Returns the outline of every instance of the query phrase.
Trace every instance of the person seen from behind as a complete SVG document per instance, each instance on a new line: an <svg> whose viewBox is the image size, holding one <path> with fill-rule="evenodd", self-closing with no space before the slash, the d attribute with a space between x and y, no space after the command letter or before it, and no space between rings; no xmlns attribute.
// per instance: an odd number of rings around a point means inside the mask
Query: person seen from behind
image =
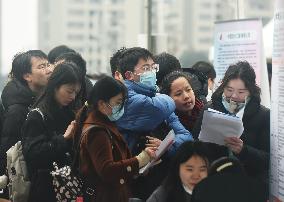
<svg viewBox="0 0 284 202"><path fill-rule="evenodd" d="M208 85L207 98L206 96L207 101L210 101L211 99L211 97L215 89L215 84L216 72L213 65L211 63L203 61L199 61L195 63L191 68L198 71L203 73L207 78Z"/></svg>
<svg viewBox="0 0 284 202"><path fill-rule="evenodd" d="M260 184L256 181L248 176L247 175L241 163L238 159L231 157L223 157L218 159L212 163L209 169L208 177L198 184L193 191L192 198L192 202L212 202L210 201L226 202L230 201L231 202L266 202L265 197L265 193Z"/></svg>

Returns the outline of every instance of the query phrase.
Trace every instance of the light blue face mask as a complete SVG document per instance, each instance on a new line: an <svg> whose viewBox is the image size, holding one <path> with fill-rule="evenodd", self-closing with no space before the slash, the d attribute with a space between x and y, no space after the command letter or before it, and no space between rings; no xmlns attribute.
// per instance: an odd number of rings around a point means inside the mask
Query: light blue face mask
<svg viewBox="0 0 284 202"><path fill-rule="evenodd" d="M248 102L249 102L250 98L251 97L246 97L245 100L245 102L237 102L230 99L229 101L228 98L227 99L223 93L222 98L222 103L226 110L233 114L235 114L245 107Z"/></svg>
<svg viewBox="0 0 284 202"><path fill-rule="evenodd" d="M140 75L140 79L139 83L141 83L149 87L155 88L156 86L156 80L157 82L156 76L156 72L151 71L147 71Z"/></svg>
<svg viewBox="0 0 284 202"><path fill-rule="evenodd" d="M117 105L113 107L112 107L109 105L112 109L112 114L110 115L108 115L109 120L112 121L116 121L122 117L124 113L124 107L121 108L121 105Z"/></svg>

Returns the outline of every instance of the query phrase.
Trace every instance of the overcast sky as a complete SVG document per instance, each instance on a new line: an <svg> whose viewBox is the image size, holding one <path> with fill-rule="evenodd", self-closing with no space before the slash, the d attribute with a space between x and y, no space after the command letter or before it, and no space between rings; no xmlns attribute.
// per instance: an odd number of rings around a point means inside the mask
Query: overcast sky
<svg viewBox="0 0 284 202"><path fill-rule="evenodd" d="M2 66L1 64L2 73L8 73L11 68L11 64L13 56L18 52L38 48L37 41L37 0L0 0L2 3L2 9L0 12L2 19L2 27L1 31L2 35L1 47L2 51Z"/></svg>

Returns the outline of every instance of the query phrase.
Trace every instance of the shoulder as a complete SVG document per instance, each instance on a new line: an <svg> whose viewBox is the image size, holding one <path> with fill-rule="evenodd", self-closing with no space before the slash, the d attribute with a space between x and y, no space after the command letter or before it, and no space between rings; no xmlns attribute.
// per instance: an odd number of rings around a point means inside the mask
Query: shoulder
<svg viewBox="0 0 284 202"><path fill-rule="evenodd" d="M98 127L94 126L95 127L89 126L91 127L87 126L89 127L84 127L83 131L82 132L83 137L82 139L82 143L84 143L88 144L94 141L94 139L100 144L102 142L109 142L109 141L112 137L112 136L111 132L107 129L102 127Z"/></svg>
<svg viewBox="0 0 284 202"><path fill-rule="evenodd" d="M166 200L166 196L167 194L165 188L163 186L159 186L152 194L147 200L147 202L165 202Z"/></svg>

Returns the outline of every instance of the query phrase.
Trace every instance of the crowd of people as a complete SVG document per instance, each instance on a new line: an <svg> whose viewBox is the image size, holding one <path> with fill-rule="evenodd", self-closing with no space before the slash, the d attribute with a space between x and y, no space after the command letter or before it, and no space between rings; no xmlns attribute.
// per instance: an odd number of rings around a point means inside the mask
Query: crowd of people
<svg viewBox="0 0 284 202"><path fill-rule="evenodd" d="M176 57L167 53L153 54L145 48L136 47L119 49L110 59L111 76L104 76L93 85L86 75L86 62L79 53L64 44L51 50L47 55L40 50L31 50L15 55L8 81L1 94L3 119L1 123L0 148L0 176L6 173L6 151L17 142L21 141L31 183L28 202L57 202L50 172L55 161L60 167L71 164L76 148L79 148L79 161L77 167L89 186L94 190L94 194L84 198L84 202L123 202L132 201L165 202L175 201L184 202L203 202L208 201L229 202L267 202L269 194L268 180L270 141L270 110L260 104L261 89L257 86L255 73L251 65L245 61L240 61L229 66L220 85L213 92L216 73L210 62L198 61L191 67L183 68ZM203 111L210 108L239 117L243 123L244 130L240 137L226 137L224 145L198 141L198 136L203 124ZM174 142L160 158L156 159L156 151L168 133L174 133ZM158 162L144 174L139 174L139 170L153 160ZM7 190L5 189L1 196L9 200Z"/></svg>

